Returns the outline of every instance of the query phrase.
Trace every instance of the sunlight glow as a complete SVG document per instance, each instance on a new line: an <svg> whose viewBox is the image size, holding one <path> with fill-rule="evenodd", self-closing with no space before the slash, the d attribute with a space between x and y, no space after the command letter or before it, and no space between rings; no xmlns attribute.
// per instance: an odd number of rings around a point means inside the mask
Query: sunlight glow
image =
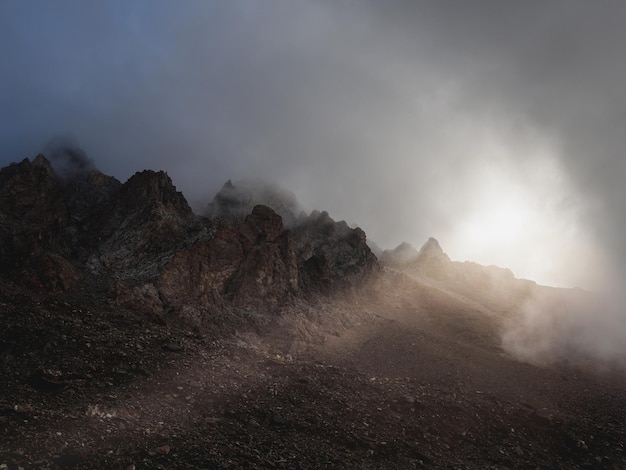
<svg viewBox="0 0 626 470"><path fill-rule="evenodd" d="M508 200L499 201L491 207L487 206L478 210L465 222L465 226L460 229L465 232L465 239L470 243L484 243L488 244L499 243L511 243L518 242L524 235L524 226L531 220L529 208L512 198Z"/></svg>
<svg viewBox="0 0 626 470"><path fill-rule="evenodd" d="M559 162L557 149L537 145L532 149L521 149L502 140L488 138L475 145L483 157L467 174L464 184L449 191L449 211L457 214L457 221L442 241L452 259L463 261L467 260L510 268L517 277L531 279L543 284L558 286L581 286L592 287L600 278L598 274L602 261L597 248L587 236L581 217L587 209L572 191Z"/></svg>

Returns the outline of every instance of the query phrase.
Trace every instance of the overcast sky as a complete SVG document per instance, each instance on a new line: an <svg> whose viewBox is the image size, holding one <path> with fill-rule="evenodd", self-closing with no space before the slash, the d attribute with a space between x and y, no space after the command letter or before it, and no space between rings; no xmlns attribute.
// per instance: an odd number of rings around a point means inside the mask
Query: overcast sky
<svg viewBox="0 0 626 470"><path fill-rule="evenodd" d="M598 286L610 270L622 272L626 257L622 236L626 217L626 3L620 0L506 1L388 1L225 0L221 1L58 1L0 0L0 164L35 156L55 137L65 136L84 149L100 170L124 181L136 171L147 168L166 170L191 203L211 198L227 179L262 178L294 192L304 208L328 210L333 217L361 226L374 242L387 249L405 240L418 247L430 236L436 237L453 259L508 266L518 275L554 285Z"/></svg>

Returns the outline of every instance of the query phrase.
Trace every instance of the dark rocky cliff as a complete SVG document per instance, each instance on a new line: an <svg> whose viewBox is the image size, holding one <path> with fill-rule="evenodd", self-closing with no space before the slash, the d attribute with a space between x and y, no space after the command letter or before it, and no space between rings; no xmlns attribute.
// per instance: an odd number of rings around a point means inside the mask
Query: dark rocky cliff
<svg viewBox="0 0 626 470"><path fill-rule="evenodd" d="M88 283L101 285L114 302L164 322L175 321L198 327L205 325L217 314L228 312L277 312L297 300L358 286L380 270L376 258L367 246L363 230L349 228L345 222L336 222L325 212L290 219L291 228L287 230L281 216L265 205L253 205L249 213L241 218L242 204L235 205L236 214L229 214L221 193L213 207L220 206L219 217L212 218L195 215L182 194L177 191L167 173L146 170L135 174L124 184L95 170L78 172L60 178L43 155L31 161L27 159L0 170L0 272L3 288L26 289L42 294L64 292Z"/></svg>

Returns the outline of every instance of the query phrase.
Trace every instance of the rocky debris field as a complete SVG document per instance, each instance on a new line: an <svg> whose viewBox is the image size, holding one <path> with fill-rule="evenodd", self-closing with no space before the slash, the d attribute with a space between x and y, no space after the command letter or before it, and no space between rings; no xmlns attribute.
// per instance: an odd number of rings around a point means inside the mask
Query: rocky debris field
<svg viewBox="0 0 626 470"><path fill-rule="evenodd" d="M137 315L113 306L106 307L84 294L62 300L6 295L0 300L0 320L5 327L0 344L3 383L0 398L0 465L6 469L117 468L125 469L268 468L626 468L625 444L626 393L619 383L573 371L544 369L517 362L500 353L451 341L407 320L370 316L330 335L327 341L302 342L294 330L290 341L275 342L276 330L239 332L226 337L203 335L150 322Z"/></svg>

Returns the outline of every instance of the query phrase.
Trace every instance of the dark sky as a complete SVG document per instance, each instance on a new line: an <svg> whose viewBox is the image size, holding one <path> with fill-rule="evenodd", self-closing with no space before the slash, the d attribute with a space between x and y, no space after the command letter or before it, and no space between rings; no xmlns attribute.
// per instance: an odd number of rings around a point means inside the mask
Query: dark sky
<svg viewBox="0 0 626 470"><path fill-rule="evenodd" d="M162 1L154 0L60 1L0 0L0 161L2 165L35 155L60 136L83 148L99 169L124 181L136 171L146 168L166 170L192 203L211 198L227 179L262 178L294 192L304 208L328 210L334 218L360 225L382 247L392 247L405 240L419 247L430 236L436 237L452 258L511 267L516 275L555 285L603 286L608 275L621 280L626 257L622 236L626 218L626 4L622 1L556 0L311 1L299 0Z"/></svg>

